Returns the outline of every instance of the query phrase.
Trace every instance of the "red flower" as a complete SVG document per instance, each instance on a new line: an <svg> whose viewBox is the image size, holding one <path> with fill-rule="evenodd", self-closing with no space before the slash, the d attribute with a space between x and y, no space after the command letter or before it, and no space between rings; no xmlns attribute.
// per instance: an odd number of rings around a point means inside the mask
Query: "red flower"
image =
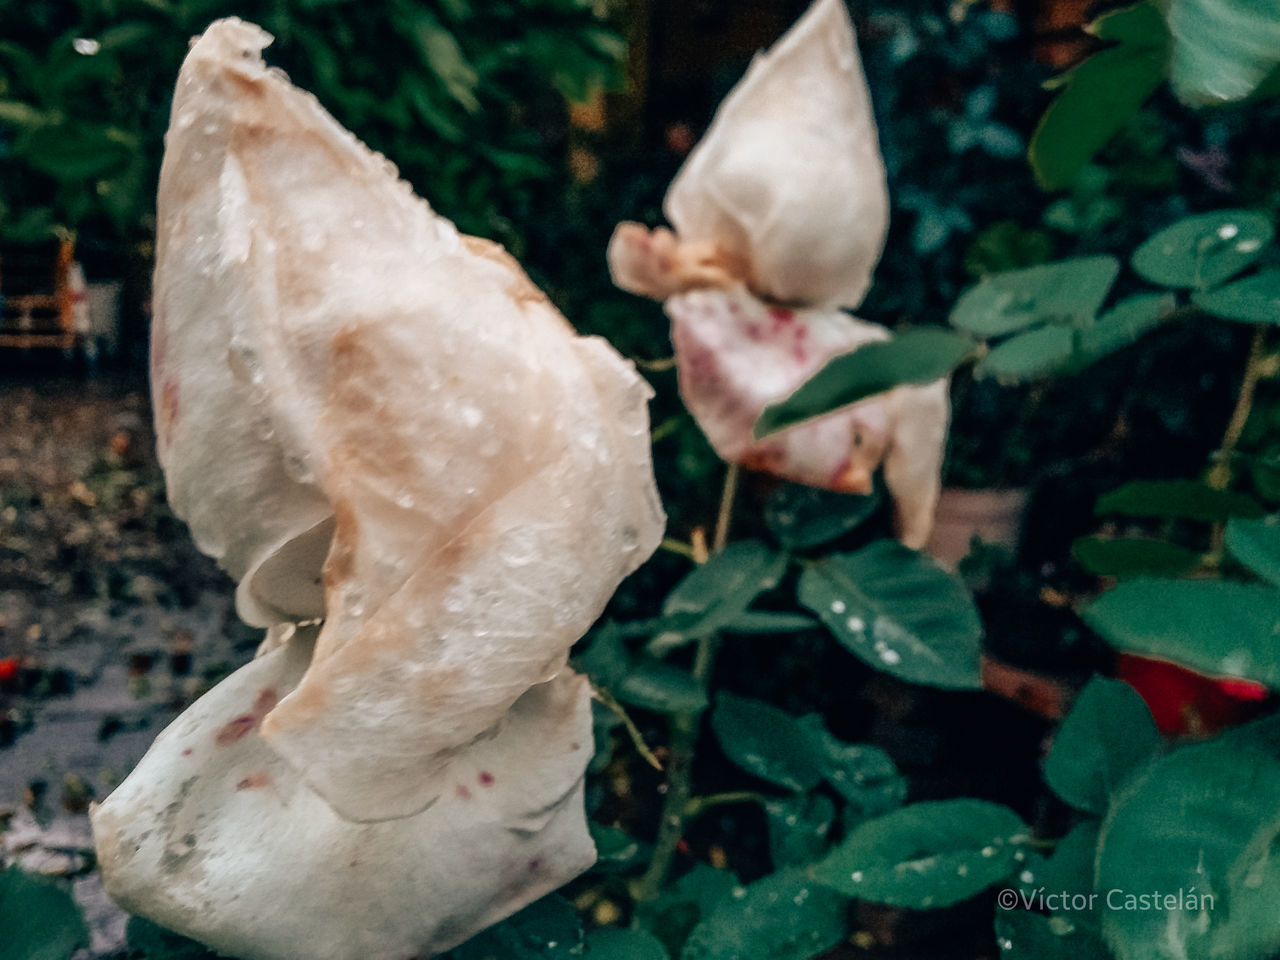
<svg viewBox="0 0 1280 960"><path fill-rule="evenodd" d="M1206 736L1244 721L1254 713L1250 705L1266 699L1269 691L1261 684L1237 678L1212 678L1173 663L1122 653L1117 660L1117 676L1135 689L1147 704L1161 732L1168 735Z"/></svg>

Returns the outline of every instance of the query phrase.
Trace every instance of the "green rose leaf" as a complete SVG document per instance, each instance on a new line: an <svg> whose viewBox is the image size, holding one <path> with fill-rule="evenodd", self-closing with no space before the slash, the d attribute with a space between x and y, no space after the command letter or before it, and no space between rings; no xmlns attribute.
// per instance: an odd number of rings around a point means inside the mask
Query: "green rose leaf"
<svg viewBox="0 0 1280 960"><path fill-rule="evenodd" d="M800 614L766 611L748 611L737 616L722 627L722 632L734 634L760 634L793 633L816 628L816 622L810 618Z"/></svg>
<svg viewBox="0 0 1280 960"><path fill-rule="evenodd" d="M806 549L832 541L854 529L874 513L880 502L879 493L863 496L831 492L800 484L786 484L778 489L768 500L765 507L765 521L772 533L784 547L791 549Z"/></svg>
<svg viewBox="0 0 1280 960"><path fill-rule="evenodd" d="M836 554L804 571L798 585L799 603L815 612L842 645L870 665L911 682L946 688L978 688L981 624L972 599L959 581L927 558L893 541L880 540L853 554Z"/></svg>
<svg viewBox="0 0 1280 960"><path fill-rule="evenodd" d="M1045 763L1045 779L1053 792L1075 808L1099 815L1105 813L1109 800L1126 778L1155 752L1162 740L1145 702L1127 683L1096 677L1081 693L1071 711L1061 725Z"/></svg>
<svg viewBox="0 0 1280 960"><path fill-rule="evenodd" d="M1168 287L1207 289L1221 284L1254 262L1273 238L1274 229L1268 217L1247 210L1228 210L1188 217L1158 232L1146 241L1134 252L1131 263L1135 271L1149 282Z"/></svg>
<svg viewBox="0 0 1280 960"><path fill-rule="evenodd" d="M1039 324L1081 327L1091 322L1104 301L1119 271L1119 262L1109 255L1072 259L991 275L964 293L953 308L950 318L952 324L979 337L991 338L1017 332Z"/></svg>
<svg viewBox="0 0 1280 960"><path fill-rule="evenodd" d="M1094 54L1061 78L1063 89L1042 117L1031 140L1028 156L1040 185L1052 191L1069 186L1089 160L1126 124L1164 79L1169 39L1162 16L1152 3L1144 2L1102 16L1089 29L1103 40L1117 41L1116 45Z"/></svg>
<svg viewBox="0 0 1280 960"><path fill-rule="evenodd" d="M1207 291L1197 291L1192 294L1192 302L1204 310L1225 319L1254 324L1280 324L1280 270L1271 269L1262 271L1250 277Z"/></svg>
<svg viewBox="0 0 1280 960"><path fill-rule="evenodd" d="M1095 575L1129 579L1140 576L1177 576L1188 572L1198 566L1202 558L1199 553L1167 542L1140 538L1119 538L1087 537L1076 540L1072 547L1072 554L1084 568Z"/></svg>
<svg viewBox="0 0 1280 960"><path fill-rule="evenodd" d="M916 328L897 334L892 340L868 343L851 352L833 358L785 400L765 408L754 427L753 434L756 439L826 414L905 384L926 384L947 376L969 356L975 346L967 337L939 328Z"/></svg>
<svg viewBox="0 0 1280 960"><path fill-rule="evenodd" d="M980 376L993 376L1003 383L1018 383L1046 376L1067 366L1075 351L1076 332L1070 327L1052 325L1040 327L1014 335L995 346L979 363L977 371Z"/></svg>
<svg viewBox="0 0 1280 960"><path fill-rule="evenodd" d="M67 960L78 948L89 945L89 929L67 886L53 879L26 872L12 866L0 872L0 960Z"/></svg>
<svg viewBox="0 0 1280 960"><path fill-rule="evenodd" d="M616 698L629 705L662 713L697 713L705 709L709 703L705 689L690 673L677 667L657 661L640 660L613 689Z"/></svg>
<svg viewBox="0 0 1280 960"><path fill-rule="evenodd" d="M1087 893L1095 890L1094 874L1100 830L1100 820L1090 818L1079 823L1058 841L1053 853L1041 867L1039 883L1048 890Z"/></svg>
<svg viewBox="0 0 1280 960"><path fill-rule="evenodd" d="M775 869L811 863L825 852L836 813L835 803L824 793L800 794L785 798L768 800L764 805L767 820L770 852Z"/></svg>
<svg viewBox="0 0 1280 960"><path fill-rule="evenodd" d="M997 941L1002 957L1014 960L1025 957L1035 960L1110 960L1110 954L1101 939L1091 926L1068 915L1048 917L1025 910L1009 910L999 909L996 916L995 926Z"/></svg>
<svg viewBox="0 0 1280 960"><path fill-rule="evenodd" d="M787 558L760 541L750 540L731 544L694 569L673 589L664 602L660 631L665 641L658 646L666 650L717 631L736 621L760 594L776 587L786 569Z"/></svg>
<svg viewBox="0 0 1280 960"><path fill-rule="evenodd" d="M1170 0L1167 13L1169 28L1174 38L1170 68L1171 86L1181 99L1192 105L1216 104L1240 100L1252 94L1280 62L1280 4L1275 0Z"/></svg>
<svg viewBox="0 0 1280 960"><path fill-rule="evenodd" d="M1073 362L1078 366L1083 366L1135 342L1147 333L1164 324L1176 306L1176 299L1171 293L1159 294L1139 294L1121 300L1109 311L1079 332L1077 344L1077 354Z"/></svg>
<svg viewBox="0 0 1280 960"><path fill-rule="evenodd" d="M575 664L579 670L586 673L596 687L612 689L619 685L632 667L632 657L623 641L624 631L615 621L608 621L595 633L586 652L575 658Z"/></svg>
<svg viewBox="0 0 1280 960"><path fill-rule="evenodd" d="M599 872L611 872L627 868L636 863L641 853L641 845L636 839L621 829L589 822L588 827L597 851L597 860L593 869Z"/></svg>
<svg viewBox="0 0 1280 960"><path fill-rule="evenodd" d="M817 715L798 718L771 705L725 692L719 695L710 723L726 755L739 767L775 785L798 792L809 791L826 779L861 815L875 815L897 806L905 795L905 784L892 762L878 747L848 744L831 735Z"/></svg>
<svg viewBox="0 0 1280 960"><path fill-rule="evenodd" d="M639 929L599 929L588 933L586 937L586 955L594 960L668 960L669 955L661 942L650 933Z"/></svg>
<svg viewBox="0 0 1280 960"><path fill-rule="evenodd" d="M578 914L571 904L559 895L552 894L535 902L509 918L481 932L446 955L446 960L568 960L582 956L584 948L584 934Z"/></svg>
<svg viewBox="0 0 1280 960"><path fill-rule="evenodd" d="M770 875L747 886L737 888L714 908L708 916L693 929L681 954L681 960L740 960L745 957L767 957L771 960L807 960L837 944L846 934L847 898L816 884L798 869L786 869Z"/></svg>
<svg viewBox="0 0 1280 960"><path fill-rule="evenodd" d="M810 747L810 734L795 717L771 705L725 692L720 694L711 717L711 726L727 757L742 769L775 785L798 792L808 791L823 780L823 771Z"/></svg>
<svg viewBox="0 0 1280 960"><path fill-rule="evenodd" d="M1275 585L1280 586L1280 514L1272 514L1266 517L1250 519L1235 517L1228 521L1224 543L1233 556L1257 575Z"/></svg>
<svg viewBox="0 0 1280 960"><path fill-rule="evenodd" d="M1271 586L1221 581L1140 579L1119 584L1083 610L1086 623L1117 649L1166 659L1208 674L1251 679L1273 688L1280 686L1280 645L1275 640L1280 631L1280 591Z"/></svg>
<svg viewBox="0 0 1280 960"><path fill-rule="evenodd" d="M817 881L847 895L874 902L916 909L947 906L962 901L1009 877L1016 870L1030 831L1016 813L1004 806L972 799L916 803L858 826L825 858L808 871Z"/></svg>
<svg viewBox="0 0 1280 960"><path fill-rule="evenodd" d="M1167 481L1133 481L1100 497L1095 505L1095 513L1100 516L1110 513L1117 513L1131 516L1185 519L1211 523L1224 522L1234 516L1255 517L1262 516L1263 510L1252 497L1237 492L1216 490L1198 481L1190 480L1171 480Z"/></svg>
<svg viewBox="0 0 1280 960"><path fill-rule="evenodd" d="M1118 956L1127 960L1168 960L1190 957L1229 957L1238 960L1267 960L1280 951L1280 860L1274 854L1280 843L1280 820L1274 799L1280 792L1280 725L1273 716L1205 742L1179 748L1153 763L1115 799L1104 823L1098 861L1098 891L1106 891L1107 903L1101 912L1103 934Z"/></svg>

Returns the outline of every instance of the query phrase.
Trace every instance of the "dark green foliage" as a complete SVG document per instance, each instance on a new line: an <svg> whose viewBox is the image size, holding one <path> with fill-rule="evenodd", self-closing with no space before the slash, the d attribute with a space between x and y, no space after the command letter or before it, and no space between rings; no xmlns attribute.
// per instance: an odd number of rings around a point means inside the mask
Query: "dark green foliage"
<svg viewBox="0 0 1280 960"><path fill-rule="evenodd" d="M1275 898L1280 889L1280 867L1273 855L1280 828L1272 800L1280 786L1280 730L1274 717L1232 731L1213 741L1178 748L1156 762L1114 801L1104 822L1104 839L1097 862L1098 890L1123 890L1128 894L1158 892L1169 895L1141 909L1107 909L1102 914L1102 932L1120 956L1145 959L1183 956L1271 957L1280 946L1280 925L1276 924Z"/></svg>
<svg viewBox="0 0 1280 960"><path fill-rule="evenodd" d="M1063 800L1080 810L1100 816L1106 812L1110 798L1130 775L1156 751L1161 740L1150 712L1138 694L1126 684L1096 677L1081 693L1073 709L1060 728L1045 763L1045 779L1050 788Z"/></svg>
<svg viewBox="0 0 1280 960"><path fill-rule="evenodd" d="M784 401L766 408L754 426L754 435L758 438L842 407L850 405L899 385L928 383L947 375L962 363L971 352L974 344L967 338L944 330L923 328L904 332L891 341L870 343L853 352L839 356L830 361Z"/></svg>
<svg viewBox="0 0 1280 960"><path fill-rule="evenodd" d="M1030 838L1028 827L1010 809L976 799L917 803L861 825L809 872L816 881L843 893L876 902L917 909L946 906L968 898L1009 876L1025 856L1023 846Z"/></svg>
<svg viewBox="0 0 1280 960"><path fill-rule="evenodd" d="M67 960L77 948L88 945L89 932L79 909L66 886L59 881L23 871L16 867L9 867L0 874L0 960Z"/></svg>
<svg viewBox="0 0 1280 960"><path fill-rule="evenodd" d="M871 666L912 682L951 688L970 688L978 686L978 656L982 627L969 595L955 578L941 570L930 560L892 541L879 541L854 554L834 555L804 571L797 590L800 603L820 617L841 644Z"/></svg>
<svg viewBox="0 0 1280 960"><path fill-rule="evenodd" d="M1117 648L1186 664L1207 674L1252 679L1273 688L1280 686L1280 649L1274 641L1280 629L1280 590L1268 585L1212 580L1137 579L1116 586L1084 610L1083 615L1089 625Z"/></svg>
<svg viewBox="0 0 1280 960"><path fill-rule="evenodd" d="M1062 90L1043 116L1030 144L1029 157L1041 185L1050 190L1068 187L1084 167L1133 116L1164 79L1169 41L1167 29L1155 4L1145 1L1099 18L1093 25L1094 34L1114 44L1088 58L1057 81Z"/></svg>
<svg viewBox="0 0 1280 960"><path fill-rule="evenodd" d="M364 8L354 17L349 3L199 0L165 3L130 0L81 0L73 6L43 2L6 5L0 15L0 110L0 155L12 154L0 182L0 199L7 208L0 231L10 238L37 234L53 225L140 240L147 236L171 89L190 37L219 17L234 15L259 23L277 38L266 55L367 143L393 160L423 196L466 231L497 238L518 250L539 190L557 169L553 158L563 146L565 98L581 101L599 89L620 84L624 43L579 0L522 0L479 4L464 0L433 3L399 0Z"/></svg>

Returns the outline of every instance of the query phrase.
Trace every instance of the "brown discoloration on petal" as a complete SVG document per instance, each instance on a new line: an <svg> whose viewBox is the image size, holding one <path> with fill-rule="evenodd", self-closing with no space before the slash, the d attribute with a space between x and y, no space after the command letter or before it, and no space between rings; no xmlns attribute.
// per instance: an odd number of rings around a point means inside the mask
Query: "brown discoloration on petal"
<svg viewBox="0 0 1280 960"><path fill-rule="evenodd" d="M460 237L465 248L473 254L502 266L510 275L509 287L505 288L516 304L531 304L542 305L551 303L548 298L529 278L517 261L498 243L483 238L462 234Z"/></svg>
<svg viewBox="0 0 1280 960"><path fill-rule="evenodd" d="M355 569L358 538L358 522L354 511L349 501L342 499L334 502L335 529L330 550L323 569L323 576L326 595L330 596L338 585L350 579Z"/></svg>
<svg viewBox="0 0 1280 960"><path fill-rule="evenodd" d="M242 791L262 788L270 784L270 775L265 771L259 771L249 775L237 782L236 787L236 791Z"/></svg>
<svg viewBox="0 0 1280 960"><path fill-rule="evenodd" d="M638 223L625 222L618 225L609 246L608 259L615 284L630 292L660 300L664 300L679 293L697 289L727 289L740 284L750 287L752 280L750 263L743 257L735 254L715 241L683 242L669 229L660 227L650 230Z"/></svg>

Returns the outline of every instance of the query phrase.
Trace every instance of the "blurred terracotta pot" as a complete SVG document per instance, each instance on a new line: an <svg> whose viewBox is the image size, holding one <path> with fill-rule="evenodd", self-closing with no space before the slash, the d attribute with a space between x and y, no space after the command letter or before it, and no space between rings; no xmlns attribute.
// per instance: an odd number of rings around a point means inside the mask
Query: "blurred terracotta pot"
<svg viewBox="0 0 1280 960"><path fill-rule="evenodd" d="M946 568L953 569L968 555L974 536L985 543L1016 549L1020 540L1022 523L1029 495L1028 488L990 489L945 488L940 495L933 532L925 550Z"/></svg>

